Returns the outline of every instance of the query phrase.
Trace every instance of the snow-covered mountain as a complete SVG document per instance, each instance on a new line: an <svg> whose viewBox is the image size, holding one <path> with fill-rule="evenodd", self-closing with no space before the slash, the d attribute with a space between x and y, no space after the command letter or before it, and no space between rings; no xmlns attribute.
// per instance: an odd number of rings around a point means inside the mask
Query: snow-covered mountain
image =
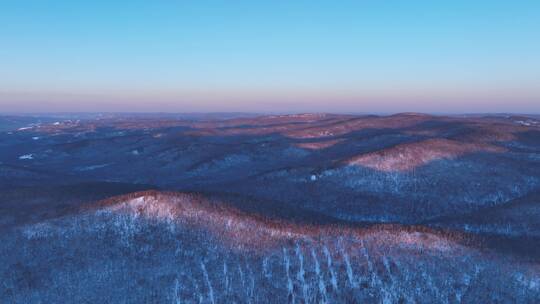
<svg viewBox="0 0 540 304"><path fill-rule="evenodd" d="M394 116L315 114L257 116L227 115L131 115L55 116L47 118L10 118L0 138L0 303L333 303L534 303L540 301L540 228L538 224L540 183L540 127L535 116L437 116L405 112Z"/></svg>
<svg viewBox="0 0 540 304"><path fill-rule="evenodd" d="M230 207L224 203L198 195L178 193L162 193L153 191L133 193L86 206L80 212L10 230L0 237L4 248L0 253L3 262L0 271L5 274L2 286L3 299L10 303L27 303L36 299L47 302L66 302L217 303L386 303L536 302L540 298L539 266L501 254L482 244L482 240L460 233L396 225L381 225L370 227L359 227L339 225L300 224L289 221L271 220Z"/></svg>

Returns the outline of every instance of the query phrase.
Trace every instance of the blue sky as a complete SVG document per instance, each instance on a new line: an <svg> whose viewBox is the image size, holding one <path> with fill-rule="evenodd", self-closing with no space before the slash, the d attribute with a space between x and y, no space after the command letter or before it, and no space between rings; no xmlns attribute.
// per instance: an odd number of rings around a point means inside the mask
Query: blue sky
<svg viewBox="0 0 540 304"><path fill-rule="evenodd" d="M293 112L316 111L347 112L540 112L540 1L494 1L0 1L0 112L19 111L155 111L187 112L198 111L252 111Z"/></svg>

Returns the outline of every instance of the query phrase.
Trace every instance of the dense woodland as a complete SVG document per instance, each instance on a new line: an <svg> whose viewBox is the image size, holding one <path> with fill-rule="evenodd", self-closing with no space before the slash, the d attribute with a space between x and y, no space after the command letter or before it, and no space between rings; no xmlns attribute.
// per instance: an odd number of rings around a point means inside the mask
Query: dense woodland
<svg viewBox="0 0 540 304"><path fill-rule="evenodd" d="M535 303L540 301L540 120L533 116L486 116L448 117L409 113L390 116L365 116L318 114L235 117L143 116L71 117L0 117L0 303Z"/></svg>

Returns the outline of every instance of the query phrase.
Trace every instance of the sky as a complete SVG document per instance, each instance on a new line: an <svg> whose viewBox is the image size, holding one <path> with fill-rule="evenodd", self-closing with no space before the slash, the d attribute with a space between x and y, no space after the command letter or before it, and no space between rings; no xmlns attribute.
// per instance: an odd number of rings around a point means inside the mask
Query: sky
<svg viewBox="0 0 540 304"><path fill-rule="evenodd" d="M492 112L540 113L540 1L469 1L367 1L136 1L64 1L0 0L0 112L328 112L391 113L408 111L437 113Z"/></svg>

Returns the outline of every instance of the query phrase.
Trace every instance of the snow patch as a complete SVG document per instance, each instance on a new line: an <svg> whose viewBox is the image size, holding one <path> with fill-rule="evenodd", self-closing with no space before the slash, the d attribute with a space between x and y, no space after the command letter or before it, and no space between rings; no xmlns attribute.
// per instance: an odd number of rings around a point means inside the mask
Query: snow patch
<svg viewBox="0 0 540 304"><path fill-rule="evenodd" d="M30 160L34 158L33 154L27 154L19 156L19 159L22 160Z"/></svg>
<svg viewBox="0 0 540 304"><path fill-rule="evenodd" d="M111 164L98 164L100 165L95 165L79 167L75 168L76 171L89 171L105 167L109 166Z"/></svg>
<svg viewBox="0 0 540 304"><path fill-rule="evenodd" d="M515 123L525 126L532 126L538 124L538 122L533 120L517 120L519 121L514 121Z"/></svg>

